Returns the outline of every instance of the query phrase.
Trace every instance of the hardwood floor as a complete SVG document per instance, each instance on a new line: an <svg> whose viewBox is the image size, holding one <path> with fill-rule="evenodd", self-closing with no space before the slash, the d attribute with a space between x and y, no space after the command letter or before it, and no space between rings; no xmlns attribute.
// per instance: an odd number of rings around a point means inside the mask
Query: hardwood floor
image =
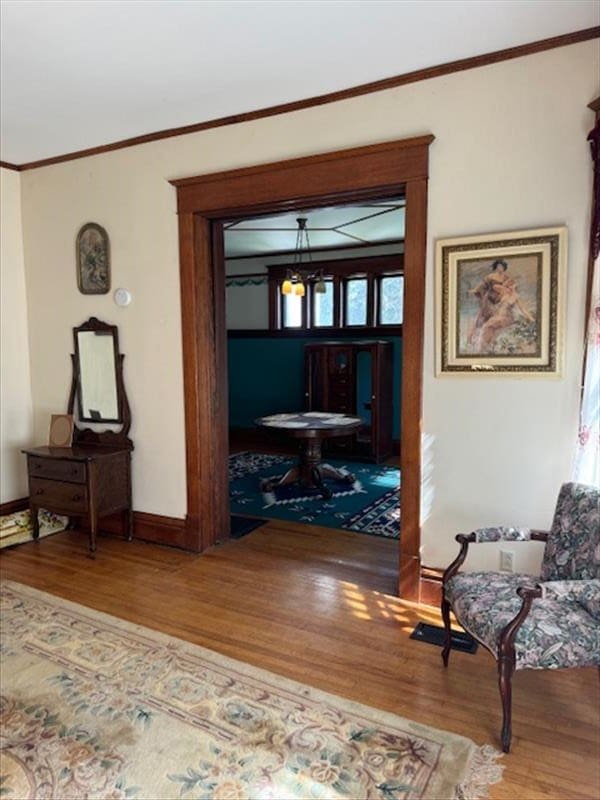
<svg viewBox="0 0 600 800"><path fill-rule="evenodd" d="M19 581L77 602L165 632L319 688L499 747L500 710L494 660L481 649L475 656L452 652L447 672L442 667L439 649L407 638L418 620L438 622L437 611L407 603L393 596L397 579L397 543L369 536L272 521L243 538L214 548L199 556L155 545L100 536L96 561L87 558L85 536L74 530L1 551L0 570L3 578ZM571 670L562 672L519 671L514 682L513 752L504 758L505 780L491 789L491 797L531 800L538 798L597 798L600 792L598 711L600 699L596 670Z"/></svg>

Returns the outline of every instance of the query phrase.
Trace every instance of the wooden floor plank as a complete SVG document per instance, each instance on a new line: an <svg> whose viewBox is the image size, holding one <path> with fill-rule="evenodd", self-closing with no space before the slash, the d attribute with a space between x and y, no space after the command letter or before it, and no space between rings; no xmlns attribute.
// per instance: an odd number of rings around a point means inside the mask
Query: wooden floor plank
<svg viewBox="0 0 600 800"><path fill-rule="evenodd" d="M86 537L74 530L1 551L0 564L2 577L24 583L111 614L174 635L291 678L418 721L498 746L500 711L494 660L480 648L476 656L452 652L449 670L442 669L439 648L408 639L418 620L439 624L438 611L401 601L394 595L397 577L397 544L380 538L273 520L239 540L226 543L198 556L155 545L101 536L96 561L86 558ZM593 670L525 671L516 673L514 691L513 752L505 758L505 780L490 791L496 800L547 800L551 798L596 798L600 795L598 710L600 697L597 672Z"/></svg>

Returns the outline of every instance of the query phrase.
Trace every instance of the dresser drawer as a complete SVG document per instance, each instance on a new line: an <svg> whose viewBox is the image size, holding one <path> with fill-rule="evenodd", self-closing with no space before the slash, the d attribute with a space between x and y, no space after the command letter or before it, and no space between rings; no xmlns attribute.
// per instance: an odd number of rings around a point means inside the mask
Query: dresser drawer
<svg viewBox="0 0 600 800"><path fill-rule="evenodd" d="M86 483L86 465L82 462L42 458L30 457L28 461L28 467L29 475L33 478L47 478L55 480L77 483Z"/></svg>
<svg viewBox="0 0 600 800"><path fill-rule="evenodd" d="M87 497L87 487L65 482L41 479L30 477L30 498L38 505L51 511L78 512L85 512L88 506Z"/></svg>

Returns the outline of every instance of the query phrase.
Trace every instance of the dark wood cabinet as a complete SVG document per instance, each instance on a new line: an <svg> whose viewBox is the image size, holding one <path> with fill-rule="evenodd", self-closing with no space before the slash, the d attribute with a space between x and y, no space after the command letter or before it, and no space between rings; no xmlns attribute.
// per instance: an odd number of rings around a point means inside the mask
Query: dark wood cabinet
<svg viewBox="0 0 600 800"><path fill-rule="evenodd" d="M305 408L309 411L326 411L359 416L364 420L364 424L355 436L342 438L328 443L328 452L367 459L379 462L392 455L393 388L392 384L393 364L393 343L384 341L335 341L305 344Z"/></svg>

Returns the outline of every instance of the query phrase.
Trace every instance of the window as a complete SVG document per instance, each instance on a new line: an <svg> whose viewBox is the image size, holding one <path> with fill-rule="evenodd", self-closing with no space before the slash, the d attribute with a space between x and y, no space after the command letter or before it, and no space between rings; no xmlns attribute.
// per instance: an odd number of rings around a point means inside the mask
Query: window
<svg viewBox="0 0 600 800"><path fill-rule="evenodd" d="M380 278L379 287L379 325L398 325L403 323L403 294L404 278L401 274L394 276L385 276Z"/></svg>
<svg viewBox="0 0 600 800"><path fill-rule="evenodd" d="M366 276L357 278L350 278L345 281L345 287L344 320L345 326L363 326L367 324L367 302L368 284Z"/></svg>
<svg viewBox="0 0 600 800"><path fill-rule="evenodd" d="M326 293L312 292L313 302L313 316L312 321L313 327L332 327L334 324L334 285L333 280L325 280Z"/></svg>
<svg viewBox="0 0 600 800"><path fill-rule="evenodd" d="M298 328L302 327L303 308L303 298L295 294L283 296L282 320L284 328Z"/></svg>
<svg viewBox="0 0 600 800"><path fill-rule="evenodd" d="M369 329L401 326L403 318L403 254L312 262L313 271L317 272L324 271L326 292L315 292L315 282L305 283L305 296L281 294L281 287L287 273L287 265L269 267L270 326L271 330L299 330L328 328Z"/></svg>

